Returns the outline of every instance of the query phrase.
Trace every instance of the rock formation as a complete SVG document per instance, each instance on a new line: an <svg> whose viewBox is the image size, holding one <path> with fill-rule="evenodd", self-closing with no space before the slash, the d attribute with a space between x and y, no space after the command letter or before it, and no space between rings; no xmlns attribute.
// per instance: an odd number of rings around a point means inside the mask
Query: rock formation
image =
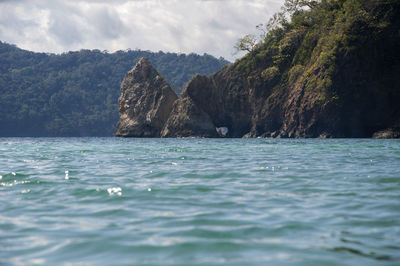
<svg viewBox="0 0 400 266"><path fill-rule="evenodd" d="M372 137L375 138L400 138L400 127L393 127L391 128L390 128L374 133Z"/></svg>
<svg viewBox="0 0 400 266"><path fill-rule="evenodd" d="M206 113L196 105L190 97L185 97L179 99L175 102L173 110L162 131L161 134L162 137L217 137L216 129L210 118L207 113Z"/></svg>
<svg viewBox="0 0 400 266"><path fill-rule="evenodd" d="M352 13L353 0L345 4L335 1L317 4L311 9L298 14L295 24L285 30L278 30L246 56L209 77L197 75L190 80L184 89L180 98L171 97L164 101L154 100L152 87L167 87L164 82L160 85L154 75L144 75L140 65L135 67L132 73L128 74L121 88L120 110L121 118L117 135L131 136L172 137L222 137L222 127L229 137L364 137L389 138L400 137L399 129L400 121L400 39L398 33L400 22L400 1L389 5L376 1L362 7L368 16L360 17ZM324 12L330 16L320 16Z"/></svg>
<svg viewBox="0 0 400 266"><path fill-rule="evenodd" d="M121 95L118 102L119 108L120 120L117 125L116 136L121 137L159 137L162 129L169 116L175 101L178 97L160 74L152 66L148 59L142 57L132 70L128 72L121 85Z"/></svg>

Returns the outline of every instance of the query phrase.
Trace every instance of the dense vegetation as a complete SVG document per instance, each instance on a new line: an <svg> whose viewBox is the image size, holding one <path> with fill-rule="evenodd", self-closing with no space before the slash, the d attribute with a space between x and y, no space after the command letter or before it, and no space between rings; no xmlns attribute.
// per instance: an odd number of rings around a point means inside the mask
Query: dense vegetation
<svg viewBox="0 0 400 266"><path fill-rule="evenodd" d="M194 54L188 55L162 52L154 53L146 51L118 51L114 53L103 52L96 50L82 50L78 52L70 52L59 55L54 54L36 53L20 49L13 45L0 42L0 136L113 136L115 125L119 118L117 100L120 94L120 84L125 75L135 64L140 57L148 57L157 69L166 79L178 94L186 82L196 73L208 75L218 70L229 62L221 58L219 60L207 54L201 56Z"/></svg>
<svg viewBox="0 0 400 266"><path fill-rule="evenodd" d="M237 43L236 48L250 52L234 64L238 75L246 76L251 84L262 82L268 95L289 99L293 89L302 91L302 98L316 99L313 107L308 106L310 113L302 115L305 120L318 112L324 115L326 121L319 123L319 127L331 128L330 132L338 132L337 135L354 136L370 136L373 132L383 129L389 125L400 126L400 0L286 0L281 12L277 13L266 25L257 25L261 32L261 38L248 34ZM351 132L354 128L353 124L359 124L362 132Z"/></svg>

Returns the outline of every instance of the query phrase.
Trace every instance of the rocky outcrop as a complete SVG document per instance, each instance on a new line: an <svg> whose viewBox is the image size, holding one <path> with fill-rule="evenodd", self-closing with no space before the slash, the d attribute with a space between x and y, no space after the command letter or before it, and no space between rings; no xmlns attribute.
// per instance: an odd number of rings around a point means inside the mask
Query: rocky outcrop
<svg viewBox="0 0 400 266"><path fill-rule="evenodd" d="M207 100L207 93L209 93L208 85L203 83L208 81L207 77L203 77L199 75L195 75L188 83L183 90L179 100L175 102L173 110L161 134L162 137L217 137L215 126L208 113L204 111L204 106L200 107L199 103L195 97L194 99L190 93L195 85L201 85L195 91L199 94L199 98L203 100Z"/></svg>
<svg viewBox="0 0 400 266"><path fill-rule="evenodd" d="M164 125L168 118L174 103L178 97L161 75L154 69L148 59L142 57L132 70L128 72L121 85L121 95L118 102L119 106L120 121L118 122L116 130L116 136L121 137L159 137Z"/></svg>
<svg viewBox="0 0 400 266"><path fill-rule="evenodd" d="M337 137L373 137L390 138L399 137L400 97L400 40L397 35L400 22L400 1L393 6L374 1L363 7L368 16L358 17L353 15L351 6L355 2L348 0L349 5L334 1L316 6L296 17L297 24L269 36L265 41L244 57L209 77L197 75L190 80L184 89L181 96L173 103L169 100L162 117L150 131L146 123L153 119L146 120L154 105L141 101L139 97L127 97L133 100L125 107L120 99L121 122L128 112L133 114L126 124L135 131L133 135L171 137L272 137L281 138L318 137L322 138ZM148 88L145 93L151 93L152 89ZM330 16L320 16L321 12ZM324 23L316 22L322 19ZM142 79L139 84L145 83ZM371 20L365 18L376 18Z"/></svg>
<svg viewBox="0 0 400 266"><path fill-rule="evenodd" d="M174 134L169 133L169 136L191 136L218 137L217 128L226 127L229 131L228 137L240 137L244 134L250 123L251 114L248 100L246 96L247 92L243 88L238 80L231 80L223 77L229 67L225 71L216 73L210 77L198 75L194 76L188 83L181 94L181 99L177 102L171 117L168 122L165 129L169 129L168 132L172 132L172 128L174 128ZM172 126L173 125L182 125L180 126Z"/></svg>
<svg viewBox="0 0 400 266"><path fill-rule="evenodd" d="M127 75L122 84L119 103L121 120L117 127L117 136L130 137L275 137L279 138L294 137L357 137L400 138L399 127L391 127L397 116L395 115L398 108L393 108L394 100L389 101L391 94L377 91L367 85L364 89L374 92L376 97L372 97L368 94L360 96L358 103L349 91L355 90L346 86L340 77L342 72L338 71L334 85L348 94L338 92L335 98L322 101L319 91L307 89L307 81L297 80L283 86L276 80L265 80L257 70L250 75L245 75L236 69L236 65L229 66L209 77L196 75L187 84L179 98L173 92L168 85L146 59L142 59ZM222 128L229 133L222 135ZM389 108L391 112L384 111L384 107Z"/></svg>
<svg viewBox="0 0 400 266"><path fill-rule="evenodd" d="M375 138L379 138L377 139L384 138L400 138L400 127L395 127L391 128L387 128L389 129L379 131L374 133L372 137Z"/></svg>
<svg viewBox="0 0 400 266"><path fill-rule="evenodd" d="M173 110L163 129L161 133L161 137L217 137L216 128L209 116L200 108L196 105L190 97L185 97L179 99L175 102Z"/></svg>
<svg viewBox="0 0 400 266"><path fill-rule="evenodd" d="M322 138L337 137L380 137L391 138L400 136L397 125L400 115L400 74L400 40L397 35L400 22L400 3L390 6L377 2L372 2L363 10L372 17L377 17L377 21L366 20L355 17L345 9L352 5L334 6L347 15L345 23L327 18L327 23L337 23L330 28L316 23L313 27L296 26L284 33L271 38L240 60L209 77L197 76L188 83L185 97L189 97L198 108L206 112L215 126L228 128L230 137L318 137ZM326 12L331 12L329 5L316 7ZM310 16L318 14L318 10L310 10ZM308 23L305 15L304 26Z"/></svg>

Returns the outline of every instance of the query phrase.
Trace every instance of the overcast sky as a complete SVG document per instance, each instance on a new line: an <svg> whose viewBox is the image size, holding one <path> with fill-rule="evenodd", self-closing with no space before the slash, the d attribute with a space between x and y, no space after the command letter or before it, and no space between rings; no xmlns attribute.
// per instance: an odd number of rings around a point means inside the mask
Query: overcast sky
<svg viewBox="0 0 400 266"><path fill-rule="evenodd" d="M49 52L60 53L71 50L90 49L106 50L113 52L117 50L134 49L157 51L189 53L193 52L201 54L206 53L211 54L217 57L222 56L229 60L234 60L237 56L232 55L234 51L233 47L237 39L248 33L254 33L257 24L266 22L281 6L284 0L116 0L112 1L99 0L0 0L0 41L15 44L20 48L40 52Z"/></svg>

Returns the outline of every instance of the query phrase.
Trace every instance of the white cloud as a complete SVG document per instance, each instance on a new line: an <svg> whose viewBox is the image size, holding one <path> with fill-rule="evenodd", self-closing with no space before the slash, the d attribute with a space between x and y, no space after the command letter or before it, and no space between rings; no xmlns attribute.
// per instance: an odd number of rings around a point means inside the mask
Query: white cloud
<svg viewBox="0 0 400 266"><path fill-rule="evenodd" d="M15 44L22 48L35 51L52 52L61 53L69 50L96 49L113 51L131 48L145 50L188 53L193 52L201 54L206 53L232 60L233 46L237 39L248 33L253 33L256 25L267 21L270 16L278 10L284 0L130 0L118 0L114 1L98 0L73 1L51 0L35 0L31 1L0 1L0 40Z"/></svg>

